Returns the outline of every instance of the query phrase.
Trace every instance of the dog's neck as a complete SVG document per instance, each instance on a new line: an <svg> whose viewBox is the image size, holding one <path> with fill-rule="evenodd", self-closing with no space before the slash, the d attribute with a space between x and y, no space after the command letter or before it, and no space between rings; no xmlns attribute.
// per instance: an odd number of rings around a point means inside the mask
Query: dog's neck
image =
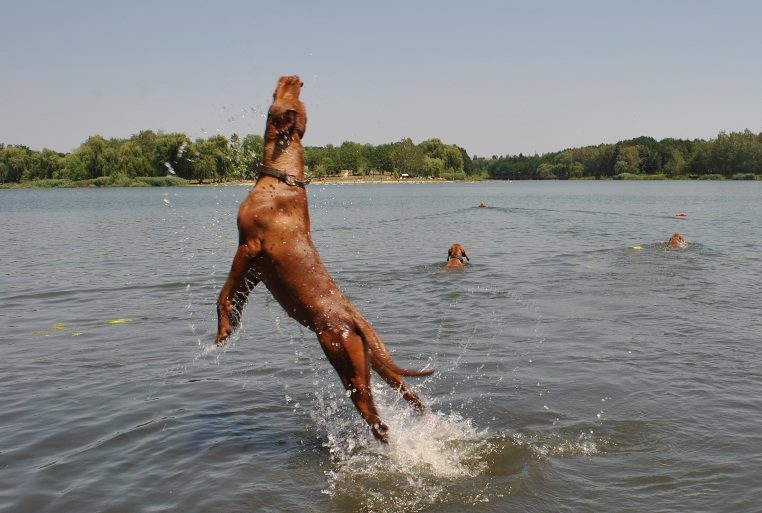
<svg viewBox="0 0 762 513"><path fill-rule="evenodd" d="M268 126L265 133L265 138L263 156L263 165L292 175L298 179L304 179L304 164L303 147L299 136L296 132L286 133L279 133L273 126Z"/></svg>

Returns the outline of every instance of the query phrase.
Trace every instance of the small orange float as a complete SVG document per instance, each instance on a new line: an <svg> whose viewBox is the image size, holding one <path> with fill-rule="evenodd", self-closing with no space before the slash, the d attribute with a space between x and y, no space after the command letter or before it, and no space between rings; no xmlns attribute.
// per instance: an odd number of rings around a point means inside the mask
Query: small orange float
<svg viewBox="0 0 762 513"><path fill-rule="evenodd" d="M677 217L687 217L687 213L681 212L679 212L674 214L676 218Z"/></svg>

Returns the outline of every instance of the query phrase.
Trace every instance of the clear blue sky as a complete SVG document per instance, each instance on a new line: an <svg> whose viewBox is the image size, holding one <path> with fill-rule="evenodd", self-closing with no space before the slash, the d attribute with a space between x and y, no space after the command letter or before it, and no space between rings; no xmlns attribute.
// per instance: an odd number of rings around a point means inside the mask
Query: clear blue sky
<svg viewBox="0 0 762 513"><path fill-rule="evenodd" d="M379 145L409 137L416 143L435 136L479 156L544 152L647 135L655 137L712 138L720 131L762 130L762 1L560 1L325 1L162 1L0 0L0 142L70 152L89 136L126 137L145 129L185 132L194 139L218 133L262 133L266 108L279 75L300 74L305 84L303 95L309 115L306 145L340 144L346 140Z"/></svg>

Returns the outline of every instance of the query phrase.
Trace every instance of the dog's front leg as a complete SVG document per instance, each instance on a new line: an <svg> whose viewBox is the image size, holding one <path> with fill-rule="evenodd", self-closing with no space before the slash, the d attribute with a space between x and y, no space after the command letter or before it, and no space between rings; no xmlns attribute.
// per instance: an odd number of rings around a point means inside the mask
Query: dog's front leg
<svg viewBox="0 0 762 513"><path fill-rule="evenodd" d="M222 344L240 324L241 313L251 291L259 282L252 264L258 250L246 244L241 244L234 257L230 272L226 281L221 290L217 303L218 329L215 341L217 345Z"/></svg>

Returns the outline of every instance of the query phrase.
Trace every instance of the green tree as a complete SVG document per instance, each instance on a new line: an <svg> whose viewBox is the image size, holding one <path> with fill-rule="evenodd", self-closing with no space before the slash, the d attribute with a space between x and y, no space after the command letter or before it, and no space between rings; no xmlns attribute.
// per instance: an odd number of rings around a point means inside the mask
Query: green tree
<svg viewBox="0 0 762 513"><path fill-rule="evenodd" d="M139 146L141 153L145 156L153 156L156 152L158 141L162 136L159 136L151 130L144 130L131 137L131 140Z"/></svg>
<svg viewBox="0 0 762 513"><path fill-rule="evenodd" d="M317 177L322 177L334 175L341 169L338 160L338 154L335 147L328 145L325 147L305 147L305 163L311 173Z"/></svg>
<svg viewBox="0 0 762 513"><path fill-rule="evenodd" d="M464 175L464 155L460 148L454 145L450 145L444 144L438 137L421 142L418 146L430 160L426 167L426 173L432 176L440 177L446 174L452 177ZM439 170L439 166L438 161L441 162L441 170Z"/></svg>
<svg viewBox="0 0 762 513"><path fill-rule="evenodd" d="M439 159L443 161L445 160L445 146L440 139L434 138L422 142L417 146L423 151L426 156Z"/></svg>
<svg viewBox="0 0 762 513"><path fill-rule="evenodd" d="M90 137L74 151L79 161L77 175L81 177L84 172L84 177L79 179L90 179L105 176L108 168L107 161L107 156L108 143L102 136L96 135Z"/></svg>
<svg viewBox="0 0 762 513"><path fill-rule="evenodd" d="M192 165L190 158L191 141L185 134L179 133L161 134L156 138L154 147L153 154L150 160L152 169L152 176L164 176L173 174L177 176L186 178L190 177Z"/></svg>
<svg viewBox="0 0 762 513"><path fill-rule="evenodd" d="M253 135L249 134L244 137L242 145L242 158L245 168L245 176L248 178L252 178L256 172L256 168L261 165L262 161L264 146L264 138L260 135Z"/></svg>
<svg viewBox="0 0 762 513"><path fill-rule="evenodd" d="M551 166L552 173L558 178L564 180L572 178L579 178L583 176L584 172L584 168L583 164L575 160L575 152L572 150L566 150L556 155L554 159L554 165Z"/></svg>
<svg viewBox="0 0 762 513"><path fill-rule="evenodd" d="M443 159L439 158L431 157L425 154L424 159L425 171L426 175L436 178L441 178L445 171L445 164Z"/></svg>
<svg viewBox="0 0 762 513"><path fill-rule="evenodd" d="M396 176L403 174L408 174L411 176L420 176L425 170L424 152L413 143L411 139L407 138L396 144L392 155L393 171Z"/></svg>
<svg viewBox="0 0 762 513"><path fill-rule="evenodd" d="M242 142L238 134L233 133L229 141L229 150L231 163L230 166L230 178L239 180L245 178L246 174L246 163L244 157L243 147Z"/></svg>
<svg viewBox="0 0 762 513"><path fill-rule="evenodd" d="M200 182L207 180L217 181L222 180L227 180L233 166L233 160L230 153L228 139L222 135L216 135L205 140L201 139L197 140L194 146L194 153L198 156L193 160L192 171L192 177Z"/></svg>
<svg viewBox="0 0 762 513"><path fill-rule="evenodd" d="M444 162L445 171L449 173L464 173L464 165L463 156L460 150L456 146L448 145L444 147L443 163Z"/></svg>
<svg viewBox="0 0 762 513"><path fill-rule="evenodd" d="M374 171L384 173L391 173L394 168L393 156L394 150L394 145L390 144L383 144L373 147L369 153L369 166Z"/></svg>
<svg viewBox="0 0 762 513"><path fill-rule="evenodd" d="M520 154L516 156L493 158L487 163L487 169L489 176L493 178L514 180L529 179L538 179L538 173L536 172L545 159L539 155L527 156Z"/></svg>
<svg viewBox="0 0 762 513"><path fill-rule="evenodd" d="M60 170L62 166L63 156L55 151L46 148L38 152L29 151L26 166L20 181L44 179L49 179Z"/></svg>
<svg viewBox="0 0 762 513"><path fill-rule="evenodd" d="M670 148L666 163L664 164L663 168L666 174L671 177L680 176L685 172L687 164L684 155L676 148Z"/></svg>
<svg viewBox="0 0 762 513"><path fill-rule="evenodd" d="M615 166L615 173L617 174L624 173L639 174L641 170L641 154L639 145L633 146L620 146Z"/></svg>
<svg viewBox="0 0 762 513"><path fill-rule="evenodd" d="M709 155L711 144L709 141L697 141L694 147L686 167L687 171L691 174L698 175L709 174L710 160Z"/></svg>
<svg viewBox="0 0 762 513"><path fill-rule="evenodd" d="M554 179L558 178L555 173L556 166L554 164L547 162L543 162L537 167L536 172L534 178L541 180Z"/></svg>
<svg viewBox="0 0 762 513"><path fill-rule="evenodd" d="M118 148L117 157L118 163L116 167L116 173L109 173L109 176L120 175L132 178L140 176L154 176L154 168L149 160L144 153L140 145L134 140L128 140L120 144Z"/></svg>
<svg viewBox="0 0 762 513"><path fill-rule="evenodd" d="M90 178L86 161L80 152L76 151L66 155L64 158L63 168L60 176L53 176L56 178L65 179L75 181L84 180Z"/></svg>
<svg viewBox="0 0 762 513"><path fill-rule="evenodd" d="M347 170L356 173L364 174L368 167L368 163L364 157L364 147L358 143L346 141L337 149L338 163L342 171Z"/></svg>
<svg viewBox="0 0 762 513"><path fill-rule="evenodd" d="M474 175L479 172L474 168L472 160L469 156L467 151L463 148L456 145L456 147L461 154L461 158L463 163L463 170L466 175Z"/></svg>
<svg viewBox="0 0 762 513"><path fill-rule="evenodd" d="M0 150L0 181L5 183L10 182L20 182L26 171L30 168L31 160L31 152L27 147L23 146L12 145Z"/></svg>

